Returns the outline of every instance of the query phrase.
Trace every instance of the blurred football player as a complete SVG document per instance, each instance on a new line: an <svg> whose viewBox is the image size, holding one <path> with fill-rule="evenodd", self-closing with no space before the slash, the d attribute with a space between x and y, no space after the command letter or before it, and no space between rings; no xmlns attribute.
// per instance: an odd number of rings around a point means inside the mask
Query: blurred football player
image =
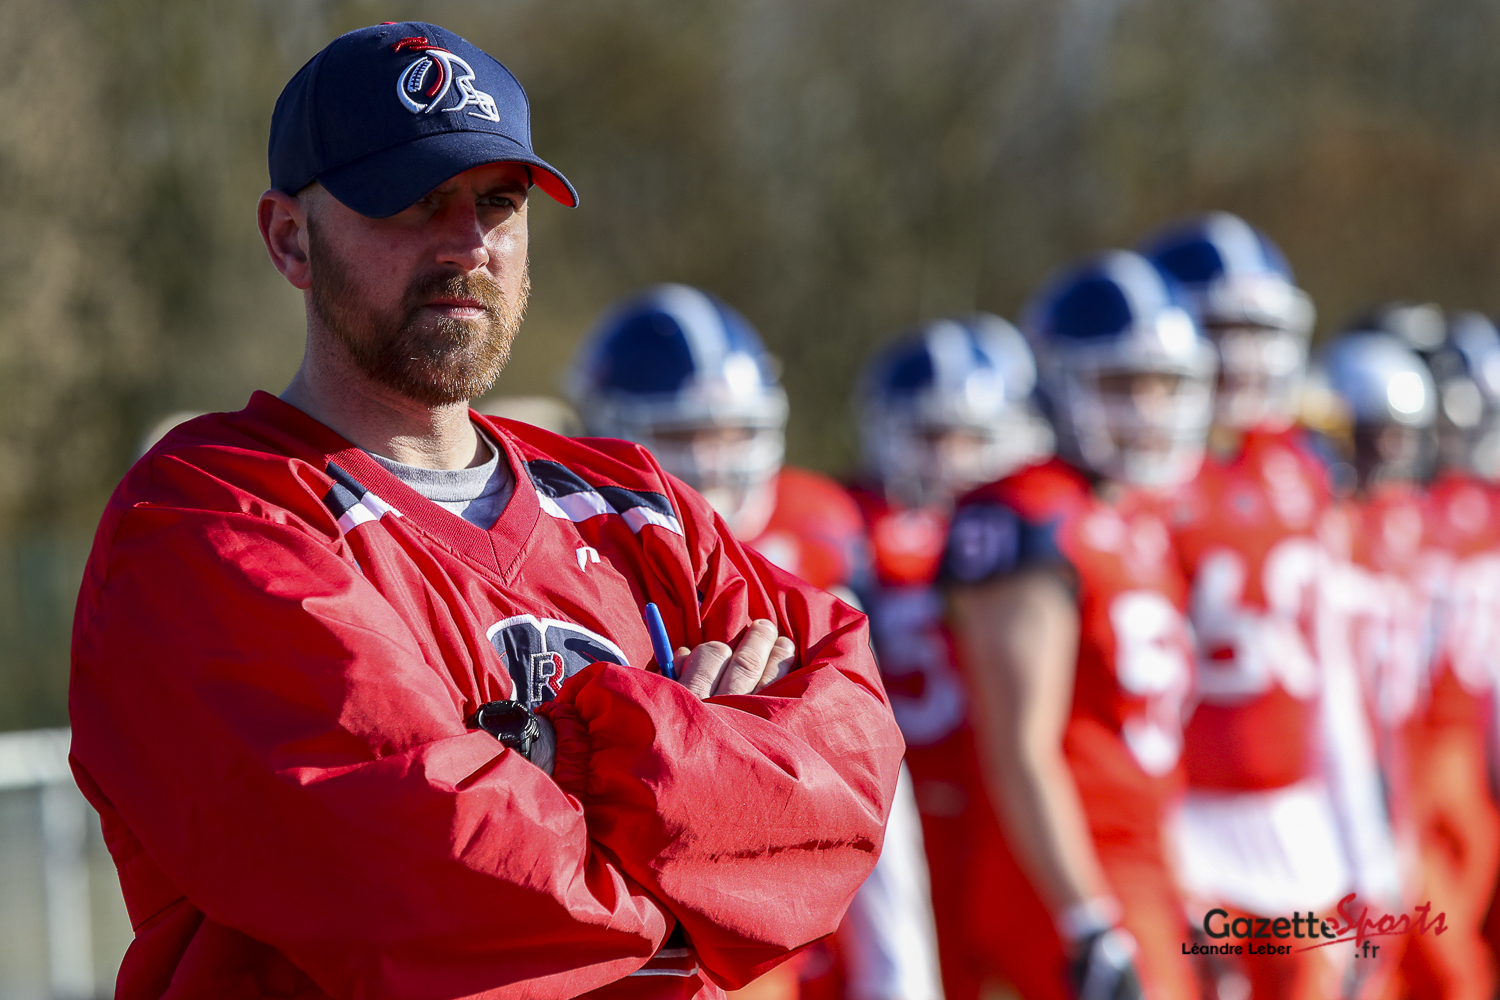
<svg viewBox="0 0 1500 1000"><path fill-rule="evenodd" d="M873 639L888 691L905 737L927 851L945 991L949 1000L971 1000L998 971L991 955L996 902L974 908L976 861L1000 834L980 774L968 717L968 697L953 662L936 581L953 502L959 493L1002 476L1051 450L1051 430L1032 404L1037 372L1030 348L1018 330L995 315L982 314L929 322L875 354L862 373L856 403L865 461L865 478L851 490L866 519L873 566L860 595L871 618Z"/></svg>
<svg viewBox="0 0 1500 1000"><path fill-rule="evenodd" d="M1026 322L1056 426L1059 456L967 494L957 505L944 562L960 656L975 693L976 728L1007 846L991 856L997 870L987 884L1009 884L990 904L1007 917L991 944L1023 998L1188 998L1197 995L1194 971L1180 952L1189 930L1162 836L1165 813L1181 788L1182 711L1191 685L1193 652L1185 613L1187 592L1164 521L1166 497L1198 472L1211 419L1216 355L1168 278L1137 254L1112 250L1055 277L1032 305Z"/></svg>
<svg viewBox="0 0 1500 1000"><path fill-rule="evenodd" d="M1470 312L1446 316L1436 305L1392 303L1375 310L1362 324L1398 335L1426 361L1435 388L1435 474L1426 491L1425 533L1420 582L1430 617L1430 660L1404 735L1410 770L1410 805L1420 859L1423 897L1447 913L1449 931L1441 936L1418 936L1411 940L1400 969L1412 998L1489 998L1495 991L1494 956L1480 929L1491 901L1500 851L1500 827L1487 773L1486 726L1493 689L1500 596L1500 506L1494 484L1500 437L1500 334L1486 317Z"/></svg>
<svg viewBox="0 0 1500 1000"><path fill-rule="evenodd" d="M574 368L570 392L589 435L625 438L648 447L666 469L706 497L737 538L786 571L855 602L853 590L867 563L861 513L840 485L823 475L782 464L788 406L771 357L745 318L713 296L685 285L667 284L648 289L612 309L584 345ZM877 870L859 891L841 928L838 945L842 994L852 1000L942 1000L921 836L909 779L903 776ZM798 996L796 969L782 966L745 990L757 1000ZM827 994L827 955L814 951L799 967L804 978L821 980L804 992Z"/></svg>
<svg viewBox="0 0 1500 1000"><path fill-rule="evenodd" d="M1220 362L1209 457L1199 475L1175 502L1169 527L1191 589L1190 616L1198 644L1197 703L1184 734L1184 760L1190 790L1175 821L1183 887L1204 904L1228 908L1232 916L1277 917L1307 910L1328 914L1353 883L1326 769L1338 753L1369 753L1369 739L1333 742L1320 701L1322 693L1318 592L1328 578L1318 529L1331 503L1324 465L1304 446L1294 425L1315 311L1277 247L1263 234L1233 214L1215 213L1172 225L1145 241L1141 251L1181 284L1204 331L1218 349ZM1253 998L1319 998L1336 992L1339 970L1327 948L1215 963L1248 983ZM1357 727L1362 708L1354 684L1335 685L1348 701L1339 709Z"/></svg>
<svg viewBox="0 0 1500 1000"><path fill-rule="evenodd" d="M1318 362L1323 378L1347 411L1352 423L1352 453L1348 456L1355 473L1355 495L1336 511L1325 537L1343 569L1327 596L1343 603L1333 611L1347 623L1350 648L1373 726L1388 820L1398 853L1382 889L1370 884L1360 892L1377 912L1395 912L1404 904L1427 900L1418 863L1418 822L1409 735L1427 691L1433 627L1432 604L1423 585L1423 559L1429 540L1426 504L1419 480L1431 453L1431 430L1437 409L1434 385L1426 365L1406 341L1383 330L1356 329L1341 334L1324 348ZM1364 995L1380 995L1389 979L1409 940L1393 938L1383 945L1380 966L1355 965L1365 980ZM1446 901L1433 898L1433 912L1443 911Z"/></svg>

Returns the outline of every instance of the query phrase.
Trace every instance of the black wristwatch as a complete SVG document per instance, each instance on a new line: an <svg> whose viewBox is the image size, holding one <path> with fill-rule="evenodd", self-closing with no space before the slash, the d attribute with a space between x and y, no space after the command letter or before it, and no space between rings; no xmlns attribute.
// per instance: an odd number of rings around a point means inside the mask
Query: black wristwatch
<svg viewBox="0 0 1500 1000"><path fill-rule="evenodd" d="M540 736L540 726L535 716L527 706L517 700L492 701L479 707L467 721L467 727L482 729L489 733L505 746L516 751L530 761L533 744Z"/></svg>

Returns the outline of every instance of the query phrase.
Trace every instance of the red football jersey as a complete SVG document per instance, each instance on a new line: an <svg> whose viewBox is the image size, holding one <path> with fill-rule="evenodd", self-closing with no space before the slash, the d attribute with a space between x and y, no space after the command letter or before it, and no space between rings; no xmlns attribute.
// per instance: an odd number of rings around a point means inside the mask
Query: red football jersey
<svg viewBox="0 0 1500 1000"><path fill-rule="evenodd" d="M1387 739L1411 721L1426 697L1432 652L1431 608L1423 582L1422 563L1427 544L1428 514L1422 494L1410 484L1392 483L1378 486L1366 500L1346 506L1345 512L1350 528L1350 556L1356 572L1350 580L1351 646L1377 726Z"/></svg>
<svg viewBox="0 0 1500 1000"><path fill-rule="evenodd" d="M1291 433L1247 433L1239 454L1227 461L1210 459L1171 507L1170 531L1192 591L1188 611L1199 646L1196 681L1199 700L1184 733L1184 760L1189 783L1195 787L1229 790L1263 790L1290 785L1308 776L1315 763L1316 699L1320 686L1317 658L1317 600L1324 558L1316 530L1329 502L1323 466L1299 447Z"/></svg>
<svg viewBox="0 0 1500 1000"><path fill-rule="evenodd" d="M1060 459L1051 459L968 494L955 510L944 574L955 583L973 583L1031 566L1055 565L1070 570L1077 587L1080 633L1071 717L1065 729L1063 749L1072 770L1096 842L1134 843L1153 856L1159 851L1160 824L1169 798L1181 785L1182 712L1192 679L1192 645L1185 617L1186 584L1173 554L1158 497L1133 490L1112 504L1097 497L1084 475Z"/></svg>
<svg viewBox="0 0 1500 1000"><path fill-rule="evenodd" d="M1432 609L1434 638L1430 701L1424 712L1428 726L1461 725L1478 733L1495 679L1500 646L1500 494L1494 484L1469 476L1450 472L1441 475L1428 487L1422 581Z"/></svg>
<svg viewBox="0 0 1500 1000"><path fill-rule="evenodd" d="M119 976L120 995L237 995L536 998L713 996L753 978L833 929L876 858L903 748L869 653L863 615L741 548L702 499L665 474L644 449L618 441L574 442L524 424L470 415L503 447L517 486L499 521L486 532L430 503L337 434L278 399L258 392L244 412L203 416L174 430L129 472L104 513L77 606L71 694L74 775L101 816L136 934ZM674 645L737 638L755 617L771 618L796 643L800 668L761 694L700 700L654 671L640 608L649 600L660 606ZM515 697L540 706L558 732L553 778L464 722L482 702ZM663 947L675 925L687 936Z"/></svg>
<svg viewBox="0 0 1500 1000"><path fill-rule="evenodd" d="M839 484L825 475L785 465L779 472L775 484L775 507L764 529L746 544L777 566L823 590L854 585L865 563L864 527L859 508Z"/></svg>
<svg viewBox="0 0 1500 1000"><path fill-rule="evenodd" d="M921 818L945 995L951 998L975 997L984 981L1005 975L994 946L1006 910L993 904L1010 890L987 875L985 863L999 852L1000 831L989 802L967 714L967 693L952 656L951 642L943 621L943 598L937 587L937 576L947 536L949 516L941 507L908 508L892 505L884 491L860 486L851 491L863 514L870 543L872 567L859 594L871 618L872 635L891 703L908 745L907 761Z"/></svg>
<svg viewBox="0 0 1500 1000"><path fill-rule="evenodd" d="M937 745L955 734L965 724L967 698L943 623L943 601L935 585L948 533L948 514L939 508L906 508L892 505L883 492L857 487L851 492L862 514L870 542L871 578L861 594L871 619L873 637L894 712L909 746L922 747ZM922 775L918 775L919 801L924 798Z"/></svg>
<svg viewBox="0 0 1500 1000"><path fill-rule="evenodd" d="M1450 470L1439 475L1427 488L1421 582L1431 610L1432 649L1426 697L1402 731L1414 781L1409 791L1411 821L1416 830L1424 890L1444 903L1450 934L1412 937L1401 966L1412 998L1453 995L1453 983L1463 983L1473 996L1493 994L1495 977L1493 945L1500 912L1493 899L1500 858L1500 818L1494 802L1489 744L1495 663L1500 641L1500 497L1493 483ZM1485 912L1489 913L1489 943L1484 942Z"/></svg>

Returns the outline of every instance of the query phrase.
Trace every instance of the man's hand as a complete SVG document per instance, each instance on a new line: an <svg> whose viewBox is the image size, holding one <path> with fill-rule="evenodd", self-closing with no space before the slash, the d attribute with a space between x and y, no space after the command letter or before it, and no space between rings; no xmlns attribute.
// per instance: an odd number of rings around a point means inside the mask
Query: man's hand
<svg viewBox="0 0 1500 1000"><path fill-rule="evenodd" d="M717 641L706 642L691 650L680 646L676 651L676 663L681 683L700 699L716 696L752 693L785 676L796 667L794 645L788 637L778 635L776 624L766 619L757 619L748 628L736 647Z"/></svg>
<svg viewBox="0 0 1500 1000"><path fill-rule="evenodd" d="M795 648L790 638L778 635L776 625L767 619L754 620L734 649L724 642L710 641L691 650L681 646L674 652L679 679L699 699L720 695L752 693L787 675L796 667ZM530 761L549 775L553 774L557 742L554 727L545 716L537 715L540 733L531 750Z"/></svg>

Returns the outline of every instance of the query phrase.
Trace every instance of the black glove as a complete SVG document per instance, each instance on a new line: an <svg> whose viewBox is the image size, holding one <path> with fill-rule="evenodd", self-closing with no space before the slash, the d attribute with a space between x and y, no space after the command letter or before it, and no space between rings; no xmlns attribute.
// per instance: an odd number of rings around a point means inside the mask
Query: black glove
<svg viewBox="0 0 1500 1000"><path fill-rule="evenodd" d="M1075 1000L1143 1000L1144 996L1139 976L1135 966L1136 942L1132 935L1121 927L1116 926L1090 933L1074 942L1073 957L1070 961L1068 970Z"/></svg>

